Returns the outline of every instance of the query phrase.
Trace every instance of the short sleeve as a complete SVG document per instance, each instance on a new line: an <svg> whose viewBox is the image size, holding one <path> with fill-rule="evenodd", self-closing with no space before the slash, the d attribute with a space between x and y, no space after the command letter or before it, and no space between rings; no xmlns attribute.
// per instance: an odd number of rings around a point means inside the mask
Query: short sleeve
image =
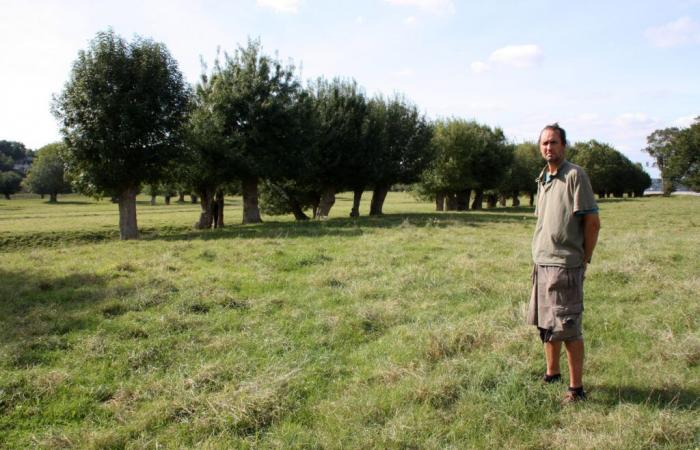
<svg viewBox="0 0 700 450"><path fill-rule="evenodd" d="M582 170L578 170L577 175L574 179L574 185L573 189L574 197L574 213L585 211L597 210L598 208L590 181L588 175Z"/></svg>

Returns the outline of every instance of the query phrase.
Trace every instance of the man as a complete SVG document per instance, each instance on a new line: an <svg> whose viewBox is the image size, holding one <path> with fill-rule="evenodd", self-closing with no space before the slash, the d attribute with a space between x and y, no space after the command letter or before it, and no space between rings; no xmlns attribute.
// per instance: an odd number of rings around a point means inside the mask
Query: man
<svg viewBox="0 0 700 450"><path fill-rule="evenodd" d="M583 288L584 276L596 245L600 226L598 209L589 179L582 168L565 160L566 142L566 131L556 124L546 126L540 133L539 143L541 154L547 164L537 179L538 189L536 209L537 221L532 244L532 250L534 263L532 292L528 313L528 324L537 326L543 343L547 367L544 377L545 383L561 380L559 363L562 341L565 345L569 370L569 388L563 400L564 404L586 399L582 380L584 353L584 345L582 332Z"/></svg>

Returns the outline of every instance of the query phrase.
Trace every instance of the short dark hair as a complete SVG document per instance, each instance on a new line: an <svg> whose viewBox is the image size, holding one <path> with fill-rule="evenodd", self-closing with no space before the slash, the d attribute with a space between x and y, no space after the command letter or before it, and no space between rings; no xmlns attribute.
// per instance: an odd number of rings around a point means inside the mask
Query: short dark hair
<svg viewBox="0 0 700 450"><path fill-rule="evenodd" d="M556 121L555 123L551 124L545 126L540 133L540 136L538 140L538 145L541 140L541 135L543 131L548 130L552 130L557 132L558 133L563 145L566 146L567 144L566 135L566 131L561 127L559 125Z"/></svg>

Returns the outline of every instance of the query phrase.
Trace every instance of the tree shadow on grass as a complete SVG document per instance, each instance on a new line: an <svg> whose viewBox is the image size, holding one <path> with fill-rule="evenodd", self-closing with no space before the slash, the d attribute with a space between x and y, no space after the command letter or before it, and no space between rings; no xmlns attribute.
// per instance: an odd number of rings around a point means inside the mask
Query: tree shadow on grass
<svg viewBox="0 0 700 450"><path fill-rule="evenodd" d="M0 305L0 342L5 358L4 363L16 367L26 367L46 362L52 353L70 348L70 340L65 337L71 332L95 328L102 318L100 314L85 314L88 310L97 308L106 297L107 291L106 287L109 277L96 275L91 273L79 273L54 277L0 269L0 298L4 298Z"/></svg>
<svg viewBox="0 0 700 450"><path fill-rule="evenodd" d="M672 386L660 388L642 388L634 386L615 386L593 385L587 389L596 403L602 403L611 406L615 406L622 403L630 403L644 405L648 405L660 409L683 409L696 411L700 409L700 391L696 389L691 389L684 387L676 386Z"/></svg>
<svg viewBox="0 0 700 450"><path fill-rule="evenodd" d="M154 235L143 233L143 239L178 240L203 239L203 240L222 239L302 238L320 236L352 237L361 235L374 229L383 229L405 227L426 228L424 227L445 228L454 226L481 227L493 224L509 224L524 223L531 224L535 219L530 210L504 208L495 212L485 212L405 213L387 214L377 217L343 218L334 218L322 221L315 220L294 222L288 221L271 221L253 225L235 225L216 230L189 230L184 233L158 233L157 229Z"/></svg>
<svg viewBox="0 0 700 450"><path fill-rule="evenodd" d="M480 227L496 224L533 224L535 219L531 208L523 208L517 207L478 211L421 213L396 213L373 217L365 216L358 218L333 218L322 221L267 221L260 224L244 225L237 224L214 230L196 230L183 225L140 229L141 239L170 241L204 239L264 239L268 238L281 239L327 236L348 237L359 236L374 229L385 229L411 226L421 228L425 227L444 228L453 226ZM75 231L43 232L0 235L0 252L29 248L87 244L118 240L119 232L115 224L114 229L95 231Z"/></svg>

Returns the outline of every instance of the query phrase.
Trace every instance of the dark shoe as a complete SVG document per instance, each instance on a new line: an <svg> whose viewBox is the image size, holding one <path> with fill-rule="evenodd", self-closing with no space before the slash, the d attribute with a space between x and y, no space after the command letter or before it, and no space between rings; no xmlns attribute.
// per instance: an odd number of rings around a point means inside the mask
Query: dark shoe
<svg viewBox="0 0 700 450"><path fill-rule="evenodd" d="M549 383L560 382L561 380L561 374L557 374L549 375L545 374L542 379L543 383Z"/></svg>
<svg viewBox="0 0 700 450"><path fill-rule="evenodd" d="M562 400L561 404L564 406L586 400L586 395L583 390L579 391L569 389Z"/></svg>

